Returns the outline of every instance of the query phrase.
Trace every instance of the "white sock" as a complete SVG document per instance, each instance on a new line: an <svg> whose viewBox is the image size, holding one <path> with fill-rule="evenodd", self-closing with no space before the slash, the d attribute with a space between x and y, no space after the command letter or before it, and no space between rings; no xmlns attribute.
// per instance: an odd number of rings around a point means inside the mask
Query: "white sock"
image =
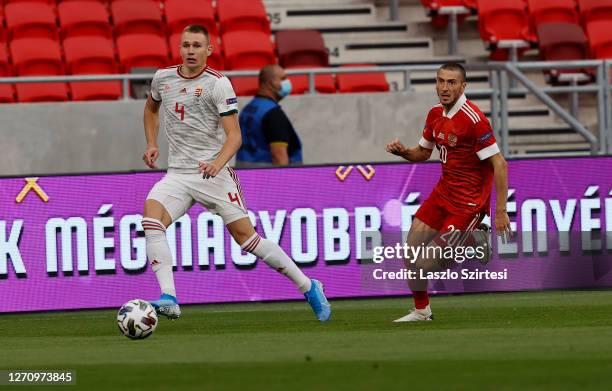
<svg viewBox="0 0 612 391"><path fill-rule="evenodd" d="M284 252L280 246L269 240L261 238L256 232L240 246L245 251L255 255L260 258L268 265L292 280L302 293L309 291L311 287L311 280L301 271L290 257Z"/></svg>
<svg viewBox="0 0 612 391"><path fill-rule="evenodd" d="M166 236L166 227L158 220L146 217L142 219L142 225L145 231L146 247L147 256L151 265L152 269L155 273L162 293L171 295L176 297L176 293L173 275L173 265L171 253Z"/></svg>

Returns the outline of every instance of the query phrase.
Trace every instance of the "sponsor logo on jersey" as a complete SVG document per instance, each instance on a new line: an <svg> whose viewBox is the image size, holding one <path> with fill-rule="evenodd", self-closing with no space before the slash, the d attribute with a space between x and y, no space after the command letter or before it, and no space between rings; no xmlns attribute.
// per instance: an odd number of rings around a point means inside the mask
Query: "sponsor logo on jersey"
<svg viewBox="0 0 612 391"><path fill-rule="evenodd" d="M448 142L450 146L456 146L458 140L456 135L451 133L451 134L448 135Z"/></svg>
<svg viewBox="0 0 612 391"><path fill-rule="evenodd" d="M203 91L203 87L201 86L197 86L195 90L194 94L196 97L200 97Z"/></svg>
<svg viewBox="0 0 612 391"><path fill-rule="evenodd" d="M237 104L237 97L233 97L233 98L226 99L226 104L228 105Z"/></svg>
<svg viewBox="0 0 612 391"><path fill-rule="evenodd" d="M489 139L493 136L492 132L488 132L479 138L478 141L481 143L483 143Z"/></svg>
<svg viewBox="0 0 612 391"><path fill-rule="evenodd" d="M445 137L445 136L444 132L439 132L437 136L437 138L442 139L446 138Z"/></svg>
<svg viewBox="0 0 612 391"><path fill-rule="evenodd" d="M183 94L187 94L187 92L186 88L184 88L178 93Z"/></svg>
<svg viewBox="0 0 612 391"><path fill-rule="evenodd" d="M166 84L164 87L164 92L168 92L170 89L171 88L170 85Z"/></svg>

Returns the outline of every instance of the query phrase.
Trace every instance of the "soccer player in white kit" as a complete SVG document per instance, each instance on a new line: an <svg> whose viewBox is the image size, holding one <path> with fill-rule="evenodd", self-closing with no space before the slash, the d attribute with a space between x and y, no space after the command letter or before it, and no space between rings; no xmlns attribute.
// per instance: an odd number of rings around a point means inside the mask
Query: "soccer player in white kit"
<svg viewBox="0 0 612 391"><path fill-rule="evenodd" d="M243 195L237 175L227 164L241 146L241 132L238 120L237 98L229 79L206 65L206 60L212 51L207 30L200 25L190 25L185 28L182 34L180 51L184 64L158 70L153 79L144 112L144 127L147 145L143 160L151 168L156 168L156 161L159 155L157 140L160 124L165 129L169 145L168 173L151 189L145 202L142 224L145 232L147 256L159 283L162 295L160 299L151 303L160 314L172 319L178 318L180 313L173 276L173 260L166 236L166 228L187 212L194 203L198 202L211 212L221 216L229 232L243 250L255 255L267 264L288 277L304 295L319 320L327 322L331 313L331 308L323 292L322 283L306 276L280 246L259 236L249 220ZM224 143L222 131L227 135Z"/></svg>

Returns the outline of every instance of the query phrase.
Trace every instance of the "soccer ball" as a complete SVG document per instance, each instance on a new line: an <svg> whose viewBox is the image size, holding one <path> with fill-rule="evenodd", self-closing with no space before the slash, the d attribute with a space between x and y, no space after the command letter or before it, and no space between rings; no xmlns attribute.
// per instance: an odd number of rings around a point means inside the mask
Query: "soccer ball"
<svg viewBox="0 0 612 391"><path fill-rule="evenodd" d="M143 339L149 337L154 331L157 325L158 320L156 312L152 305L146 301L139 299L134 299L124 304L119 310L117 316L118 327L122 334L131 339Z"/></svg>

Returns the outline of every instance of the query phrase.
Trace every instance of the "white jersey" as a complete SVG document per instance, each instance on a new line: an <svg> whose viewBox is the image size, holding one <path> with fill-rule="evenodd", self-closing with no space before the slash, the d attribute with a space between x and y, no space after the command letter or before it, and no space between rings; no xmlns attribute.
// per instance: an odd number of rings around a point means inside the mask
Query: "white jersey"
<svg viewBox="0 0 612 391"><path fill-rule="evenodd" d="M207 66L203 69L201 73L191 78L185 77L181 72L181 65L157 70L151 84L151 98L157 102L161 102L160 126L165 129L169 145L169 153L168 164L170 169L198 172L198 161L212 162L217 156L224 142L224 132L220 125L220 117L233 114L238 112L237 97L228 78Z"/></svg>

